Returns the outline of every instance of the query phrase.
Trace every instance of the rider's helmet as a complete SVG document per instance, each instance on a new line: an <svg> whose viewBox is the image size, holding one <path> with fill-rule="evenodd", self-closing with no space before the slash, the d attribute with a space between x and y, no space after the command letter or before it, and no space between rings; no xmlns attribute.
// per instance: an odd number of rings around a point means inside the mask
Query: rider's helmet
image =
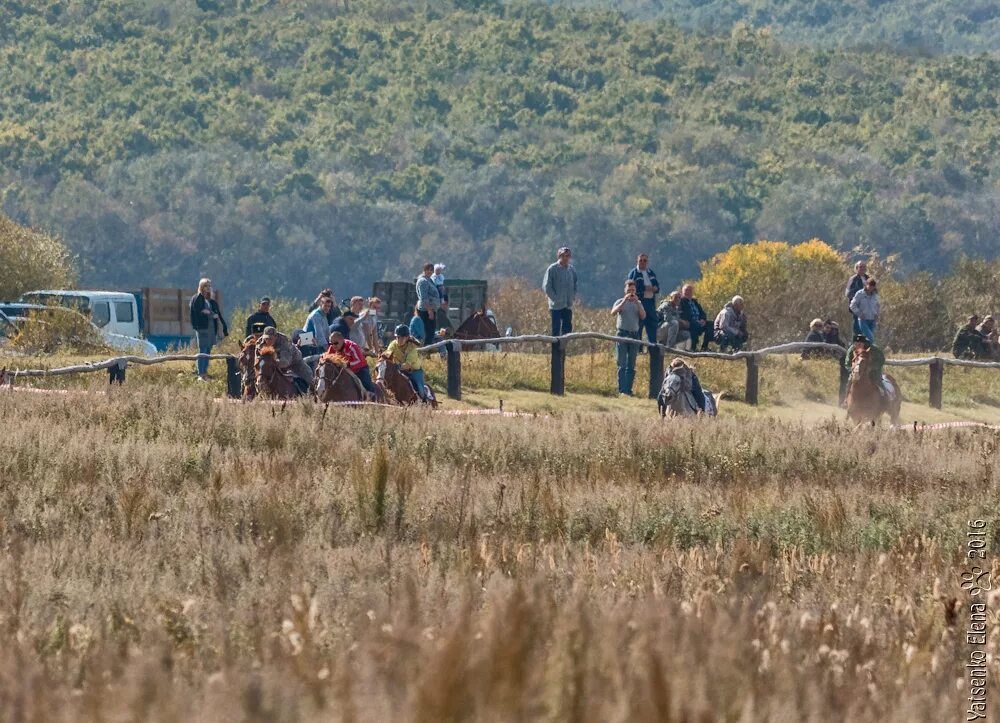
<svg viewBox="0 0 1000 723"><path fill-rule="evenodd" d="M395 336L404 337L410 337L410 331L407 325L401 324L395 328L394 332Z"/></svg>

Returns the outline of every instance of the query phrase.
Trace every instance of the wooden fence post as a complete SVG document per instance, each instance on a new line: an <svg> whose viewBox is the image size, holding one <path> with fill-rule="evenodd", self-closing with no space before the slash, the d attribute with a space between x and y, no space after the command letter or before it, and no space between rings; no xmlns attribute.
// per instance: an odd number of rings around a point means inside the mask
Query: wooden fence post
<svg viewBox="0 0 1000 723"><path fill-rule="evenodd" d="M447 342L447 394L450 399L461 400L461 346L460 342L452 341Z"/></svg>
<svg viewBox="0 0 1000 723"><path fill-rule="evenodd" d="M943 378L944 364L942 359L934 358L929 365L929 402L930 406L936 409L942 409L942 404Z"/></svg>
<svg viewBox="0 0 1000 723"><path fill-rule="evenodd" d="M758 401L759 368L758 363L757 355L751 355L746 357L746 374L745 397L746 404L757 405Z"/></svg>
<svg viewBox="0 0 1000 723"><path fill-rule="evenodd" d="M237 357L230 355L226 357L227 397L235 399L242 399L242 382L238 365Z"/></svg>
<svg viewBox="0 0 1000 723"><path fill-rule="evenodd" d="M839 356L837 362L839 370L839 404L843 405L846 400L847 395L847 391L850 375L850 369L847 368Z"/></svg>
<svg viewBox="0 0 1000 723"><path fill-rule="evenodd" d="M659 393L664 377L664 351L662 346L649 347L649 399L656 399Z"/></svg>
<svg viewBox="0 0 1000 723"><path fill-rule="evenodd" d="M560 340L552 343L551 374L550 393L554 395L564 395L565 391L565 360L566 352L564 342Z"/></svg>

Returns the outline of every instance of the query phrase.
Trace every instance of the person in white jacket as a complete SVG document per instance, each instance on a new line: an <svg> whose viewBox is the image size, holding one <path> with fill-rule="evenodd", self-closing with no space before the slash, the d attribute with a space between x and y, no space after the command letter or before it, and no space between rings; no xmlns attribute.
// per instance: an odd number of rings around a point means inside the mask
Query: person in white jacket
<svg viewBox="0 0 1000 723"><path fill-rule="evenodd" d="M857 292L850 303L850 309L852 313L857 318L861 333L868 339L870 343L874 343L876 327L880 313L880 305L875 278L868 278L865 282L864 288Z"/></svg>

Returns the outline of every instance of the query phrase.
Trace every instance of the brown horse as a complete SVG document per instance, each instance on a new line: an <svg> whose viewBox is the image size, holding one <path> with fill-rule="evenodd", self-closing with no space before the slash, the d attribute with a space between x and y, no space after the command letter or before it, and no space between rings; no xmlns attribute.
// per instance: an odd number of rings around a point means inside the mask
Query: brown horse
<svg viewBox="0 0 1000 723"><path fill-rule="evenodd" d="M318 361L315 378L315 392L320 403L367 401L367 394L359 379L351 372L344 357L338 354L325 353Z"/></svg>
<svg viewBox="0 0 1000 723"><path fill-rule="evenodd" d="M454 334L454 338L461 340L488 339L497 338L501 336L495 322L486 314L485 309L480 309L464 321L457 329ZM479 349L482 347L476 346L471 346L470 349Z"/></svg>
<svg viewBox="0 0 1000 723"><path fill-rule="evenodd" d="M254 399L257 393L255 373L256 351L257 336L251 335L244 341L241 353L238 359L238 367L240 371L241 381L242 397L244 401L250 401Z"/></svg>
<svg viewBox="0 0 1000 723"><path fill-rule="evenodd" d="M863 350L856 353L853 362L848 386L846 403L848 417L860 425L869 421L873 427L884 412L889 415L891 424L898 424L902 399L902 393L895 379L887 374L885 375L896 392L891 399L881 393L870 376L871 362L869 350Z"/></svg>
<svg viewBox="0 0 1000 723"><path fill-rule="evenodd" d="M270 346L263 346L256 354L255 366L256 370L256 385L257 393L266 398L291 399L298 397L301 393L292 378L281 371L278 364L277 354L274 348Z"/></svg>
<svg viewBox="0 0 1000 723"><path fill-rule="evenodd" d="M377 376L375 384L382 394L385 403L409 406L421 401L420 396L416 393L409 377L400 370L399 365L387 360L382 360L377 367ZM438 405L436 398L431 393L429 404L436 409Z"/></svg>

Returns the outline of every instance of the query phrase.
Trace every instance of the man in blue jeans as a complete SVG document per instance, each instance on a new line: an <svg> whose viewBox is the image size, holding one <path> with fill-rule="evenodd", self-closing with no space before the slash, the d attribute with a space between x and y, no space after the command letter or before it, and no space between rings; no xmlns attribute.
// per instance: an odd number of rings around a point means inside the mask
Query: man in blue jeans
<svg viewBox="0 0 1000 723"><path fill-rule="evenodd" d="M636 340L640 339L646 312L636 291L636 281L629 279L625 284L623 297L616 301L611 310L616 319L617 336ZM618 389L620 395L631 396L634 382L636 357L639 349L639 344L618 343L616 352L618 373Z"/></svg>
<svg viewBox="0 0 1000 723"><path fill-rule="evenodd" d="M636 267L631 270L627 278L636 282L636 293L642 304L645 314L645 319L643 324L649 343L656 343L657 329L656 296L660 291L655 272L649 266L649 259L648 254L642 253L638 255Z"/></svg>
<svg viewBox="0 0 1000 723"><path fill-rule="evenodd" d="M557 261L549 266L544 273L542 288L546 294L551 315L552 327L552 336L559 336L572 332L572 308L577 289L577 275L574 267L570 264L571 256L571 251L569 247L561 247L557 252Z"/></svg>

